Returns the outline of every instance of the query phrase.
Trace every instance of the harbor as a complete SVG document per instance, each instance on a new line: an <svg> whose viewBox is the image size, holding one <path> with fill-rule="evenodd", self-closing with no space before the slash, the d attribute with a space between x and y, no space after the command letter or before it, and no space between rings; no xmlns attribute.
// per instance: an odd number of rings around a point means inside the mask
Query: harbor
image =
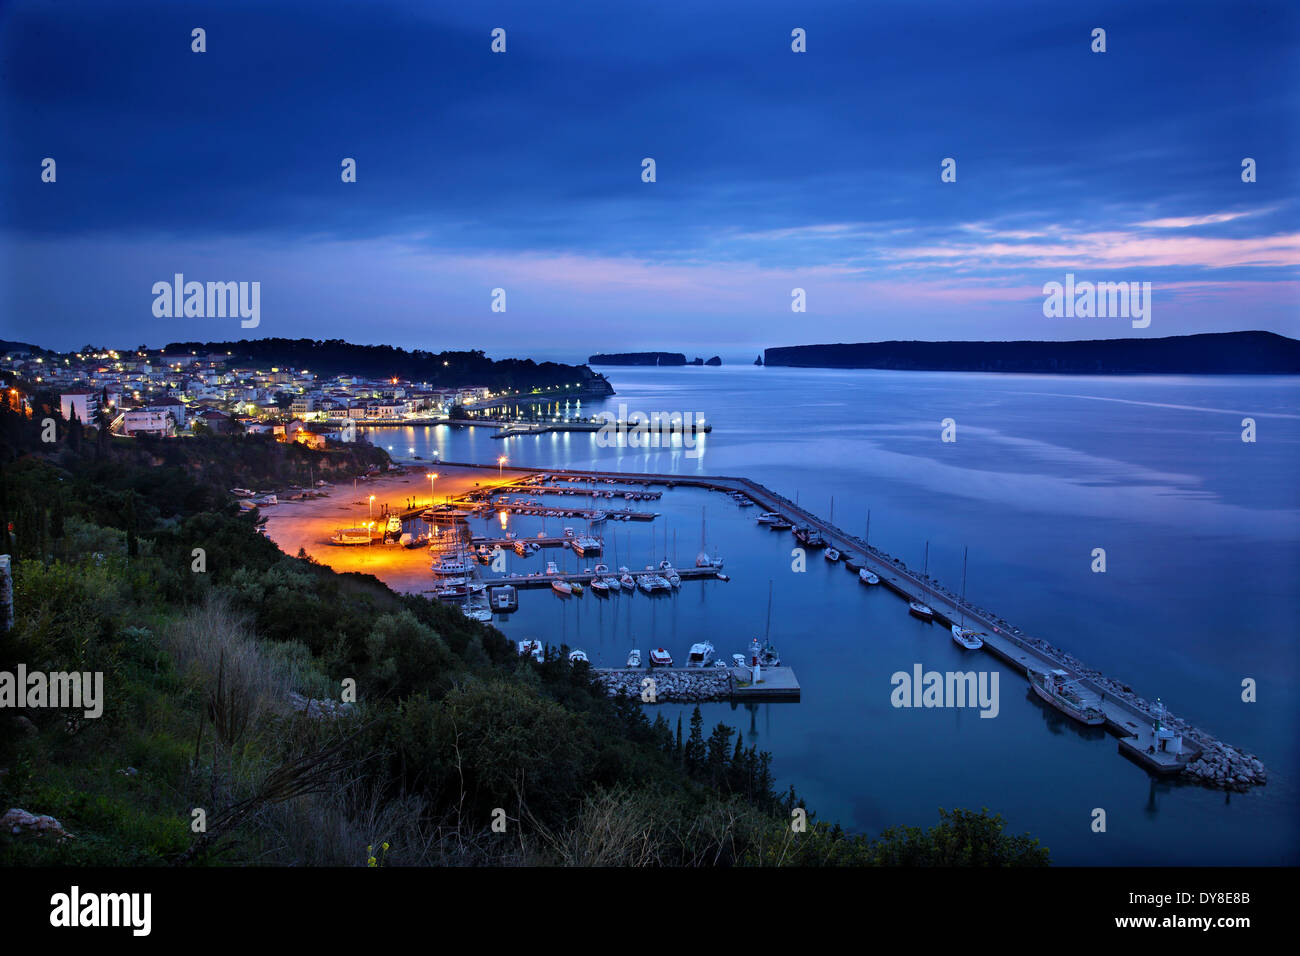
<svg viewBox="0 0 1300 956"><path fill-rule="evenodd" d="M1026 677L1061 671L1081 705L1102 715L1100 722L1117 740L1117 751L1152 774L1183 779L1224 790L1247 790L1268 780L1262 763L1169 712L1160 701L1147 700L1124 683L1089 667L1073 655L1017 627L998 614L973 602L857 535L850 534L808 508L746 478L555 469L537 470L441 461L440 473L455 474L454 482L440 483L444 505L458 511L447 523L494 516L505 510L494 503L501 494L554 494L556 489L632 488L661 496L674 488L696 488L729 496L735 503L786 519L773 524L774 531L789 531L809 549L836 549L842 567L872 574L882 589L900 597L900 613L907 613L909 603L926 607L944 640L953 624L979 632L983 651ZM615 592L591 587L602 575L594 568L508 574L484 579L486 587L507 584L515 589L510 605L517 609L523 592L550 588L564 601L591 590L589 599L607 603ZM337 548L342 553L372 552L386 557L357 562L405 591L430 594L427 550L389 545L383 547ZM532 539L485 535L466 539L476 549L503 550ZM726 579L718 567L675 568L681 582ZM549 535L536 539L537 547L573 547L569 536ZM406 520L418 520L430 495L397 512ZM587 509L544 509L537 517L550 518L552 510L567 511L566 518L591 512ZM402 481L419 487L419 471L412 469ZM846 586L858 586L859 574L845 574ZM296 502L269 509L270 514L301 505ZM387 571L399 562L406 569L397 576ZM728 699L736 699L737 688L731 686ZM653 512L638 512L653 521Z"/></svg>

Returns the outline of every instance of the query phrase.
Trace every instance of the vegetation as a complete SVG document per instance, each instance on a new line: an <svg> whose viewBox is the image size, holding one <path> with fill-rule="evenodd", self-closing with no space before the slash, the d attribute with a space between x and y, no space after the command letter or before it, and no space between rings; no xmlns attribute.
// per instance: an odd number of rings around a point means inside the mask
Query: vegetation
<svg viewBox="0 0 1300 956"><path fill-rule="evenodd" d="M697 708L688 728L648 719L638 701L608 698L586 665L569 666L563 648L551 648L542 664L520 655L500 633L424 597L396 594L371 576L336 573L305 558L285 556L259 532L257 512L241 513L223 491L232 484L257 485L312 471L337 475L374 466L373 448L321 452L248 438L101 441L81 424L59 422L56 445L40 442L40 413L30 420L0 409L0 506L7 552L15 556L15 627L0 649L0 669L102 671L105 693L102 718L47 708L0 716L0 806L55 816L74 838L0 833L0 864L209 865L1006 865L1046 863L1047 853L1030 839L1006 835L1000 818L958 809L930 830L893 829L872 839L817 821L793 791L775 792L770 758L728 726L707 729Z"/></svg>

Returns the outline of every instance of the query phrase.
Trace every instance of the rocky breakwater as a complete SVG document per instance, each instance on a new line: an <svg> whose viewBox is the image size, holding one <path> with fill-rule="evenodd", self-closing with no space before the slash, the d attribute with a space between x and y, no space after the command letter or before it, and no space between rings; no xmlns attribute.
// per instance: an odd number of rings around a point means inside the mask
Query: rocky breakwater
<svg viewBox="0 0 1300 956"><path fill-rule="evenodd" d="M648 703L699 702L729 699L731 690L730 671L723 668L657 669L597 669L593 673L611 696L626 695L640 699ZM644 683L647 679L652 680L654 685Z"/></svg>

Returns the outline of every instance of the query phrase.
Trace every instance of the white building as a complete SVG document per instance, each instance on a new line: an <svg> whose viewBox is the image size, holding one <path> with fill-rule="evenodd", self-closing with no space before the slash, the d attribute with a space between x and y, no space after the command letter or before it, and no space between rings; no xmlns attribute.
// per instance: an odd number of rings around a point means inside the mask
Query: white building
<svg viewBox="0 0 1300 956"><path fill-rule="evenodd" d="M62 416L71 422L74 412L76 417L82 424L92 423L98 409L98 395L92 391L79 390L60 393Z"/></svg>
<svg viewBox="0 0 1300 956"><path fill-rule="evenodd" d="M173 416L166 408L149 407L127 411L124 416L123 432L127 435L150 434L162 437L174 437L177 422Z"/></svg>

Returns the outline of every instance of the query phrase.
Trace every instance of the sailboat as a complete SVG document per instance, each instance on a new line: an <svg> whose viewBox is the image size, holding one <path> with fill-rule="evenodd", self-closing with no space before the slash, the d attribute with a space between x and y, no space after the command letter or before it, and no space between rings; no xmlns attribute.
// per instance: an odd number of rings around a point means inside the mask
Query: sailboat
<svg viewBox="0 0 1300 956"><path fill-rule="evenodd" d="M772 581L770 580L764 643L760 648L756 638L751 644L751 664L757 664L765 668L781 666L780 656L770 639L770 628L772 597Z"/></svg>
<svg viewBox="0 0 1300 956"><path fill-rule="evenodd" d="M704 513L704 509L702 509L701 540L701 549L697 556L695 563L697 568L721 568L723 564L722 560L716 556L710 557L705 549L706 545L706 529Z"/></svg>
<svg viewBox="0 0 1300 956"><path fill-rule="evenodd" d="M964 613L966 582L967 547L964 551L961 602L961 624L952 624L951 629L954 642L966 649L975 650L983 647L983 641L980 634L971 629L964 626Z"/></svg>
<svg viewBox="0 0 1300 956"><path fill-rule="evenodd" d="M919 601L909 601L909 613L923 620L929 621L933 620L934 612L930 607ZM925 582L928 577L928 540L925 547L925 555L922 578L922 587L926 588Z"/></svg>

